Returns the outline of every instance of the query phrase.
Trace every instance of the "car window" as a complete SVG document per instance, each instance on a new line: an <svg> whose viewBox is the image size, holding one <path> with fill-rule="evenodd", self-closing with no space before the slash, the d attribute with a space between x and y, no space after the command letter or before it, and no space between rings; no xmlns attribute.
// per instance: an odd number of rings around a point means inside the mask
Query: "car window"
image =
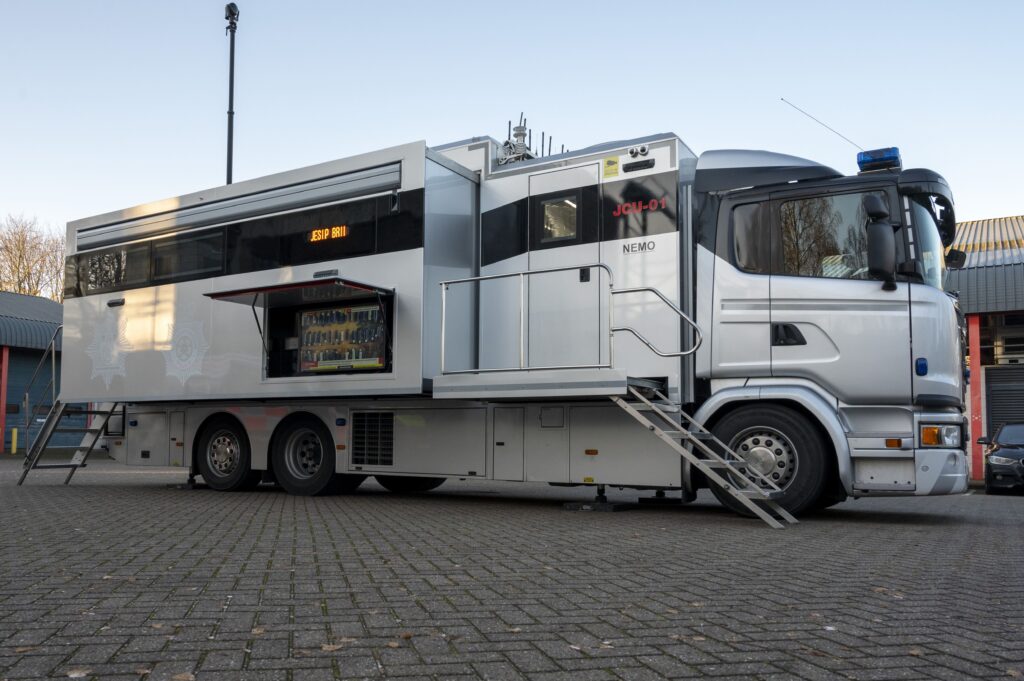
<svg viewBox="0 0 1024 681"><path fill-rule="evenodd" d="M1024 445L1024 424L1005 424L999 431L995 439L999 444L1017 444Z"/></svg>

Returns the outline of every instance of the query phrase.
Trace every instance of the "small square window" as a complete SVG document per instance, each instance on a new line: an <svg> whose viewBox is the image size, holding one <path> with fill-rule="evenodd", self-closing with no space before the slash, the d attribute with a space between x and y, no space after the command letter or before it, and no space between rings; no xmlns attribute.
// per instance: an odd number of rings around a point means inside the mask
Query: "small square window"
<svg viewBox="0 0 1024 681"><path fill-rule="evenodd" d="M577 236L577 204L574 196L549 199L542 202L543 214L543 229L540 243L546 243L569 240L575 240Z"/></svg>

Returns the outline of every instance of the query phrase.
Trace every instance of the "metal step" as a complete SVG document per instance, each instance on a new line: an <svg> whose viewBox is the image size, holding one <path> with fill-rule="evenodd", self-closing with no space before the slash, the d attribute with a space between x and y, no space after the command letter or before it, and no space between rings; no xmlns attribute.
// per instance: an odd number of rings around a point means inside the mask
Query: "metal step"
<svg viewBox="0 0 1024 681"><path fill-rule="evenodd" d="M634 400L628 401L620 397L610 397L612 401L655 434L705 476L709 483L734 499L745 508L773 528L780 529L784 527L783 522L794 524L798 522L792 515L773 501L769 495L771 490L780 491L774 483L746 465L743 459L730 450L699 423L680 409L679 415L691 425L689 430L679 430L679 424L653 402L631 386L627 391ZM656 415L665 424L660 426L650 420L641 410L641 404L649 408L645 412ZM751 472L762 479L769 490L763 489L746 477ZM725 458L705 443L711 441L720 447L730 459ZM657 399L663 402L669 401L664 395L654 389Z"/></svg>
<svg viewBox="0 0 1024 681"><path fill-rule="evenodd" d="M712 441L716 438L710 433L697 431L675 430L664 430L663 433L674 438L690 438L703 441Z"/></svg>
<svg viewBox="0 0 1024 681"><path fill-rule="evenodd" d="M59 426L60 421L71 413L77 415L85 412L70 412L67 405L57 400L46 417L34 442L30 445L22 473L17 484L22 485L29 472L35 469L65 469L69 471L64 480L65 485L69 483L76 470L86 466L86 461L100 440L99 433L103 430L118 407L118 403L110 403L109 410L86 410L96 415L93 425L85 427ZM89 442L76 445L49 446L50 439L57 433L76 433L93 434L92 438L82 437ZM54 451L74 452L72 458L68 461L49 463L39 462L45 453Z"/></svg>

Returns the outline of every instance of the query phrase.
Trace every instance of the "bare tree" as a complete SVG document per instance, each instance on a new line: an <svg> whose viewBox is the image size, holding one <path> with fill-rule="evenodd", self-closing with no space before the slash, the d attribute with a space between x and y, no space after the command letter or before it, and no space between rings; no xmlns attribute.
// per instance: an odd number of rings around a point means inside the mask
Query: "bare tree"
<svg viewBox="0 0 1024 681"><path fill-rule="evenodd" d="M50 298L59 302L63 301L64 279L65 241L63 235L50 232L41 226L36 218L8 215L0 223L0 290Z"/></svg>

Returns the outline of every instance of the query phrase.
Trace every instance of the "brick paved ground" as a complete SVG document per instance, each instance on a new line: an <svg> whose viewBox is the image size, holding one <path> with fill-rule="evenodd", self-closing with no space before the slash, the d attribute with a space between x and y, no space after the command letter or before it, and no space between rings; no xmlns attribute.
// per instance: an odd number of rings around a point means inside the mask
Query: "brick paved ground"
<svg viewBox="0 0 1024 681"><path fill-rule="evenodd" d="M1024 672L1024 497L967 497L852 501L777 532L722 511L707 498L685 508L575 514L561 510L560 500L582 498L583 490L458 482L421 497L396 497L369 483L355 497L294 498L270 488L240 495L168 488L184 475L168 470L141 472L108 464L89 467L67 488L59 486L56 473L34 473L26 487L14 488L17 461L0 462L0 679L59 678L214 680L226 679L449 678L482 679L641 679L714 677L720 679L913 679L1020 678Z"/></svg>

